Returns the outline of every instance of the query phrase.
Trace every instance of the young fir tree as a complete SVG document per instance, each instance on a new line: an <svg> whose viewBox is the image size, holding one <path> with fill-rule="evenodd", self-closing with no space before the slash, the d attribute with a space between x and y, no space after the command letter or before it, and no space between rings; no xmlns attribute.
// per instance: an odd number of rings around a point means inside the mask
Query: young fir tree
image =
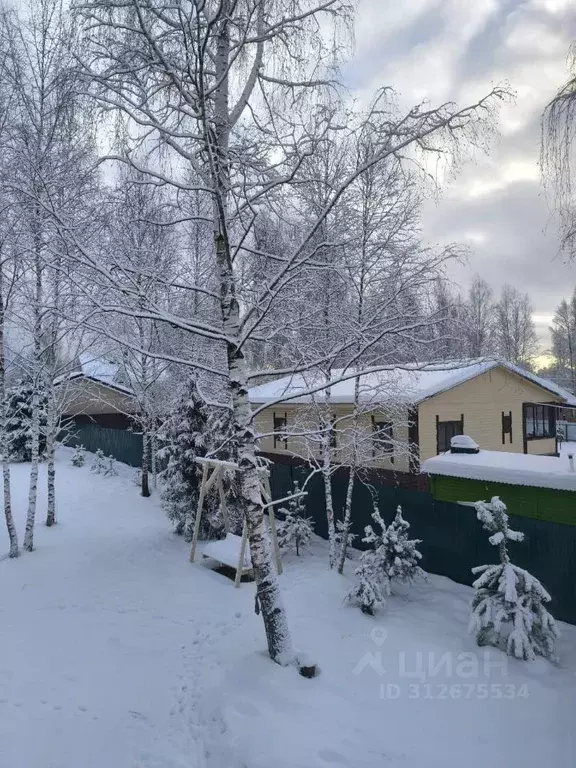
<svg viewBox="0 0 576 768"><path fill-rule="evenodd" d="M346 596L346 600L360 607L363 613L373 616L376 609L385 604L386 600L380 560L374 550L366 550L361 555L359 565L355 571L356 580L353 587Z"/></svg>
<svg viewBox="0 0 576 768"><path fill-rule="evenodd" d="M508 542L522 542L525 534L509 528L506 505L497 497L493 497L490 503L480 501L475 504L478 518L483 523L483 528L491 534L489 538L490 543L498 548L500 563L496 565L483 565L472 569L474 574L479 574L473 585L476 591L473 599L469 631L475 633L478 646L490 645L500 648L512 656L526 660L533 660L537 654L551 660L557 659L554 652L555 641L559 634L555 621L544 605L552 599L538 580L525 570L512 564L508 552Z"/></svg>
<svg viewBox="0 0 576 768"><path fill-rule="evenodd" d="M427 575L418 564L422 557L417 548L422 540L409 538L410 524L403 519L401 506L398 506L394 520L383 533L378 545L384 561L383 567L389 584L396 582L411 584L417 576L427 580Z"/></svg>
<svg viewBox="0 0 576 768"><path fill-rule="evenodd" d="M371 525L365 526L365 535L361 541L372 546L361 554L359 565L355 571L356 582L346 596L346 600L360 607L363 613L373 615L376 609L385 604L386 597L389 593L389 584L384 566L385 560L382 555L382 538L386 530L385 524L375 501L372 516L381 533L376 533Z"/></svg>
<svg viewBox="0 0 576 768"><path fill-rule="evenodd" d="M176 533L185 537L186 541L190 541L192 537L201 484L202 470L195 458L207 455L209 441L209 414L205 403L199 392L194 380L192 380L185 398L182 400L164 426L161 438L166 444L159 452L159 459L165 463L166 467L161 474L162 488L161 499L168 518L174 523ZM211 489L204 501L200 539L218 538L221 534L223 525L215 490Z"/></svg>
<svg viewBox="0 0 576 768"><path fill-rule="evenodd" d="M289 499L287 508L281 508L279 511L285 515L284 520L280 521L277 526L277 536L280 549L287 550L293 550L299 557L301 549L306 547L309 543L313 533L313 526L311 518L305 516L305 506L303 500L304 496L297 496L300 493L299 484L295 481L293 491L294 497Z"/></svg>
<svg viewBox="0 0 576 768"><path fill-rule="evenodd" d="M110 455L106 461L105 467L103 473L106 476L114 476L119 475L115 465L115 461L114 456Z"/></svg>
<svg viewBox="0 0 576 768"><path fill-rule="evenodd" d="M71 464L75 467L80 467L84 466L85 462L85 450L83 445L80 444L75 447L74 453L71 459Z"/></svg>
<svg viewBox="0 0 576 768"><path fill-rule="evenodd" d="M365 534L362 541L372 547L361 554L359 567L355 571L356 583L345 599L359 606L363 612L372 615L375 609L385 604L386 599L391 593L391 586L393 582L411 583L417 576L427 578L425 573L418 565L421 555L417 548L420 540L411 540L408 536L410 525L403 519L401 507L397 508L396 515L391 525L387 528L375 501L372 517L378 530L369 525L365 527Z"/></svg>
<svg viewBox="0 0 576 768"><path fill-rule="evenodd" d="M106 460L103 452L100 448L95 453L93 462L90 468L90 471L95 473L100 474L104 473L106 466Z"/></svg>
<svg viewBox="0 0 576 768"><path fill-rule="evenodd" d="M27 381L22 381L8 391L6 407L6 426L8 449L11 460L21 462L30 462L32 458L32 405L34 390L32 383ZM40 422L39 447L40 455L44 454L46 446L46 398L41 396L39 400L40 414Z"/></svg>

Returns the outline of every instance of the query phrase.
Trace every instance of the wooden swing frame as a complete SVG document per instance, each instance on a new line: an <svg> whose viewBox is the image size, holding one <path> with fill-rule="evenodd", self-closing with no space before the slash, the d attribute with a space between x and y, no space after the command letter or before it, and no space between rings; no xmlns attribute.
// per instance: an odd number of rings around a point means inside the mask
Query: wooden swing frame
<svg viewBox="0 0 576 768"><path fill-rule="evenodd" d="M219 494L222 514L226 533L230 534L230 527L223 484L223 473L228 468L238 472L239 466L232 462L197 457L196 462L202 466L202 479L192 541L190 551L190 562L194 562L200 529L205 497L209 490L216 484ZM273 548L275 563L278 575L282 574L283 570L277 537L274 505L280 503L285 499L273 501L270 487L269 472L264 466L259 469L261 491L264 502L265 513L268 517L268 527ZM248 569L245 565L245 557L248 540L248 532L246 520L244 519L239 557L236 568L235 587L239 587L242 575L252 570L252 566Z"/></svg>

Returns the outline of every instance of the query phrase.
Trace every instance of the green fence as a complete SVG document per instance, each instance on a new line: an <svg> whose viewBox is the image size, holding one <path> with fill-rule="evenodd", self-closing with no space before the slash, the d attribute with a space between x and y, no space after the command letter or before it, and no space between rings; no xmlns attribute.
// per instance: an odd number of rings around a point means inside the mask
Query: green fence
<svg viewBox="0 0 576 768"><path fill-rule="evenodd" d="M423 566L428 572L445 576L457 582L470 585L474 578L471 572L473 566L494 562L497 551L488 542L488 536L477 519L474 508L454 503L435 501L431 494L390 485L374 484L380 508L387 522L390 522L398 505L402 506L404 515L411 525L411 533L422 541ZM525 541L512 546L514 562L539 578L552 596L551 611L557 618L576 624L576 526L559 524L516 515L510 515L511 526L525 534ZM306 502L307 514L314 519L315 532L327 539L325 500L322 478L317 474L308 482ZM371 524L372 498L368 488L357 482L353 497L353 532L359 536L354 545L362 546L360 541L366 525ZM288 494L295 480L302 483L305 477L305 470L285 465L272 465L272 484L273 497L279 498ZM347 477L335 475L332 481L332 490L336 517L342 519L347 486Z"/></svg>
<svg viewBox="0 0 576 768"><path fill-rule="evenodd" d="M377 482L373 487L378 495L379 505L387 522L391 520L397 506L401 505L415 537L422 539L423 567L429 572L442 575L461 583L472 584L472 566L493 562L496 553L477 519L473 508L450 502L435 501L431 494ZM576 624L576 526L547 522L533 518L510 515L512 527L525 533L526 541L513 546L514 562L537 576L553 596L552 611L557 618ZM132 466L140 467L142 451L142 436L128 431L105 428L92 424L78 424L67 442L71 446L82 443L89 452L101 448L104 453ZM324 487L321 476L315 474L307 484L306 513L314 519L316 533L327 539ZM273 498L281 498L289 494L296 479L302 484L307 475L306 469L274 463L271 467L271 485ZM364 527L371 523L372 497L367 487L357 482L353 497L353 533L357 534L356 545L360 546ZM336 517L342 517L347 487L346 473L337 473L331 481Z"/></svg>
<svg viewBox="0 0 576 768"><path fill-rule="evenodd" d="M116 460L134 467L141 467L142 453L142 435L125 430L114 429L100 426L95 424L87 424L81 423L72 426L69 434L66 438L66 444L73 447L82 444L86 450L92 452L101 449L106 456L112 455Z"/></svg>

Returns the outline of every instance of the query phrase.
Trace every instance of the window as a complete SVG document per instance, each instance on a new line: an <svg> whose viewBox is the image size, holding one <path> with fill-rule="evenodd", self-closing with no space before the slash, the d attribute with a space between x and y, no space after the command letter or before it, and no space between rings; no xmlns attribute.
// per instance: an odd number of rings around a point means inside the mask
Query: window
<svg viewBox="0 0 576 768"><path fill-rule="evenodd" d="M450 450L450 442L452 437L463 434L464 417L462 415L460 420L456 421L440 421L437 416L437 452L440 453Z"/></svg>
<svg viewBox="0 0 576 768"><path fill-rule="evenodd" d="M393 426L391 422L376 419L375 417L372 417L372 433L373 457L386 456L390 456L393 462L394 445L393 444Z"/></svg>
<svg viewBox="0 0 576 768"><path fill-rule="evenodd" d="M546 405L530 405L525 405L525 433L527 439L537 439L554 438L556 433L556 415L554 407Z"/></svg>
<svg viewBox="0 0 576 768"><path fill-rule="evenodd" d="M274 444L274 448L280 447L285 450L287 449L287 437L285 433L287 426L287 414L281 415L274 413L273 418Z"/></svg>
<svg viewBox="0 0 576 768"><path fill-rule="evenodd" d="M508 438L508 442L512 443L513 439L512 432L512 413L511 410L508 414L502 413L502 442L503 446L507 442L506 438Z"/></svg>

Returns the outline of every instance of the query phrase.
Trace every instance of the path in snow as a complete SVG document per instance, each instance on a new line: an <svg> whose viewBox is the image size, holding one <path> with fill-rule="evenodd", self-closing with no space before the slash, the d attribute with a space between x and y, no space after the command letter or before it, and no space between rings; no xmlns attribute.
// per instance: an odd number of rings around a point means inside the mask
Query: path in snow
<svg viewBox="0 0 576 768"><path fill-rule="evenodd" d="M14 768L190 768L203 765L203 750L194 721L195 697L211 632L226 632L235 612L223 613L227 621L214 622L212 605L204 600L198 581L212 578L212 574L192 569L186 560L183 543L174 536L154 501L141 499L127 477L107 478L91 474L87 467L79 469L61 465L59 481L59 524L51 530L42 526L43 511L39 510L35 552L0 564L1 601L0 606L0 766ZM23 517L28 467L14 467L15 505ZM1 531L0 546L6 549L5 532Z"/></svg>

